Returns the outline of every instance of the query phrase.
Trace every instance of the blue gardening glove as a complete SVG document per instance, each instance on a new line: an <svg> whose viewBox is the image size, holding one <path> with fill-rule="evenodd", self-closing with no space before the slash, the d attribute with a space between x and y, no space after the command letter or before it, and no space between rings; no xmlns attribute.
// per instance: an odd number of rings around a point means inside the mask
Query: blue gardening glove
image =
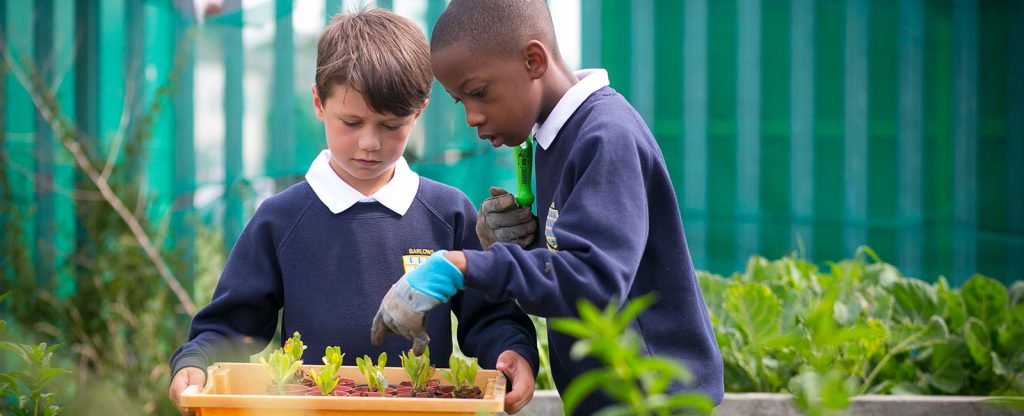
<svg viewBox="0 0 1024 416"><path fill-rule="evenodd" d="M425 324L425 314L438 305L445 302L459 290L463 288L463 275L454 265L443 256L445 250L439 250L426 259L420 266L402 276L385 295L371 325L371 341L374 346L380 346L388 333L393 332L413 341L413 351L416 356L421 355L429 342Z"/></svg>

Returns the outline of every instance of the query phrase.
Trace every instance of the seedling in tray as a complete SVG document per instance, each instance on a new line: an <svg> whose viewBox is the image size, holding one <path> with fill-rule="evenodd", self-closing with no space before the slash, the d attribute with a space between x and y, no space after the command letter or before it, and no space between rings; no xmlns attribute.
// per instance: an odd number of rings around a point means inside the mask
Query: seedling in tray
<svg viewBox="0 0 1024 416"><path fill-rule="evenodd" d="M429 348L427 347L422 355L418 357L411 350L405 353L400 355L401 362L404 369L409 377L410 383L415 391L425 391L428 383L435 373L436 368L430 365Z"/></svg>
<svg viewBox="0 0 1024 416"><path fill-rule="evenodd" d="M276 349L269 355L269 359L265 359L264 357L260 357L260 363L271 378L273 387L276 392L283 394L287 392L287 385L295 380L295 376L302 364L301 360L292 360L290 356L281 349Z"/></svg>
<svg viewBox="0 0 1024 416"><path fill-rule="evenodd" d="M474 385L477 372L480 368L476 358L461 358L453 353L449 360L450 369L443 374L448 381L452 383L457 392L456 397L463 397L480 396L480 389Z"/></svg>
<svg viewBox="0 0 1024 416"><path fill-rule="evenodd" d="M338 346L330 346L326 348L323 360L324 363L319 372L311 369L310 374L315 384L319 389L322 395L330 395L337 386L340 380L338 373L344 355Z"/></svg>
<svg viewBox="0 0 1024 416"><path fill-rule="evenodd" d="M384 376L383 369L385 368L387 357L387 353L381 353L375 366L369 356L365 355L361 358L357 357L356 360L357 365L367 382L368 391L375 391L380 392L382 396L388 386L386 378Z"/></svg>

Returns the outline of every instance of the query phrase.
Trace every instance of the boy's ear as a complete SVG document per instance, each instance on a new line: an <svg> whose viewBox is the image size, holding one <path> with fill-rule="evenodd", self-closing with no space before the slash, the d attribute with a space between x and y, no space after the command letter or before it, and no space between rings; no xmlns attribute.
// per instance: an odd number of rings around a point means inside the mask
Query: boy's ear
<svg viewBox="0 0 1024 416"><path fill-rule="evenodd" d="M532 79L539 79L546 73L549 63L549 53L546 47L539 40L530 40L523 49L523 58L528 73Z"/></svg>
<svg viewBox="0 0 1024 416"><path fill-rule="evenodd" d="M430 101L429 97L424 100L423 104L420 109L416 112L416 114L415 118L418 119L422 114L422 113L425 109L429 103Z"/></svg>
<svg viewBox="0 0 1024 416"><path fill-rule="evenodd" d="M317 86L313 83L311 88L312 98L314 110L316 115L318 119L323 120L324 117L323 112L323 104L318 93Z"/></svg>

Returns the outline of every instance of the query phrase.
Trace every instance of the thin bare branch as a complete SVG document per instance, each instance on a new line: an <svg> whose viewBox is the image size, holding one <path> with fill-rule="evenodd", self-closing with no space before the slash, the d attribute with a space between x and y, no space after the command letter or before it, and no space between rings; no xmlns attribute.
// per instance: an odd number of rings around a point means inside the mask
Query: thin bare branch
<svg viewBox="0 0 1024 416"><path fill-rule="evenodd" d="M104 201L102 194L97 191L86 190L66 187L59 184L51 177L37 175L28 168L21 164L11 161L7 161L7 165L12 168L16 172L23 175L27 178L34 179L38 185L44 189L76 201L88 201L93 202L100 201Z"/></svg>
<svg viewBox="0 0 1024 416"><path fill-rule="evenodd" d="M72 155L76 163L87 175L100 191L106 201L115 211L129 228L133 235L157 269L158 273L175 295L187 313L193 315L196 309L187 292L176 278L137 218L131 212L112 188L106 178L100 174L81 147L80 143L73 139L78 136L70 123L59 111L59 105L45 86L44 82L33 83L19 63L14 60L7 48L3 47L4 58L8 61L10 69L22 86L29 92L35 106L64 146ZM6 46L6 40L0 37L0 41Z"/></svg>

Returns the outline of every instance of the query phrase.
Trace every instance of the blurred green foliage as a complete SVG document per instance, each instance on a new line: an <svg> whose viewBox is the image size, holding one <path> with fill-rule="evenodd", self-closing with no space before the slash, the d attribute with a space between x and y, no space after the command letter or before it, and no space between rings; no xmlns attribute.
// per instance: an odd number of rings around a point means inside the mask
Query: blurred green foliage
<svg viewBox="0 0 1024 416"><path fill-rule="evenodd" d="M642 352L642 341L631 325L636 316L655 302L656 296L652 293L631 300L619 310L619 303L614 300L602 311L587 300L580 300L577 306L580 318L553 318L550 324L553 329L578 338L571 351L572 359L579 360L585 357L595 357L604 367L591 370L572 381L562 396L566 413L571 413L585 397L599 390L619 403L601 410L599 415L667 415L694 411L709 415L714 405L708 397L699 393L667 393L669 386L677 382L687 383L692 379L692 375L684 365L666 358L648 355Z"/></svg>
<svg viewBox="0 0 1024 416"><path fill-rule="evenodd" d="M726 391L736 392L792 392L799 407L813 415L840 413L848 407L850 397L857 394L1024 395L1024 301L1024 282L1018 281L1008 288L993 279L975 274L961 289L951 289L942 276L933 284L902 276L896 268L882 261L867 247L860 248L854 258L833 263L823 272L811 262L793 256L771 261L756 255L749 260L746 272L728 278L701 272L699 278L725 364Z"/></svg>

